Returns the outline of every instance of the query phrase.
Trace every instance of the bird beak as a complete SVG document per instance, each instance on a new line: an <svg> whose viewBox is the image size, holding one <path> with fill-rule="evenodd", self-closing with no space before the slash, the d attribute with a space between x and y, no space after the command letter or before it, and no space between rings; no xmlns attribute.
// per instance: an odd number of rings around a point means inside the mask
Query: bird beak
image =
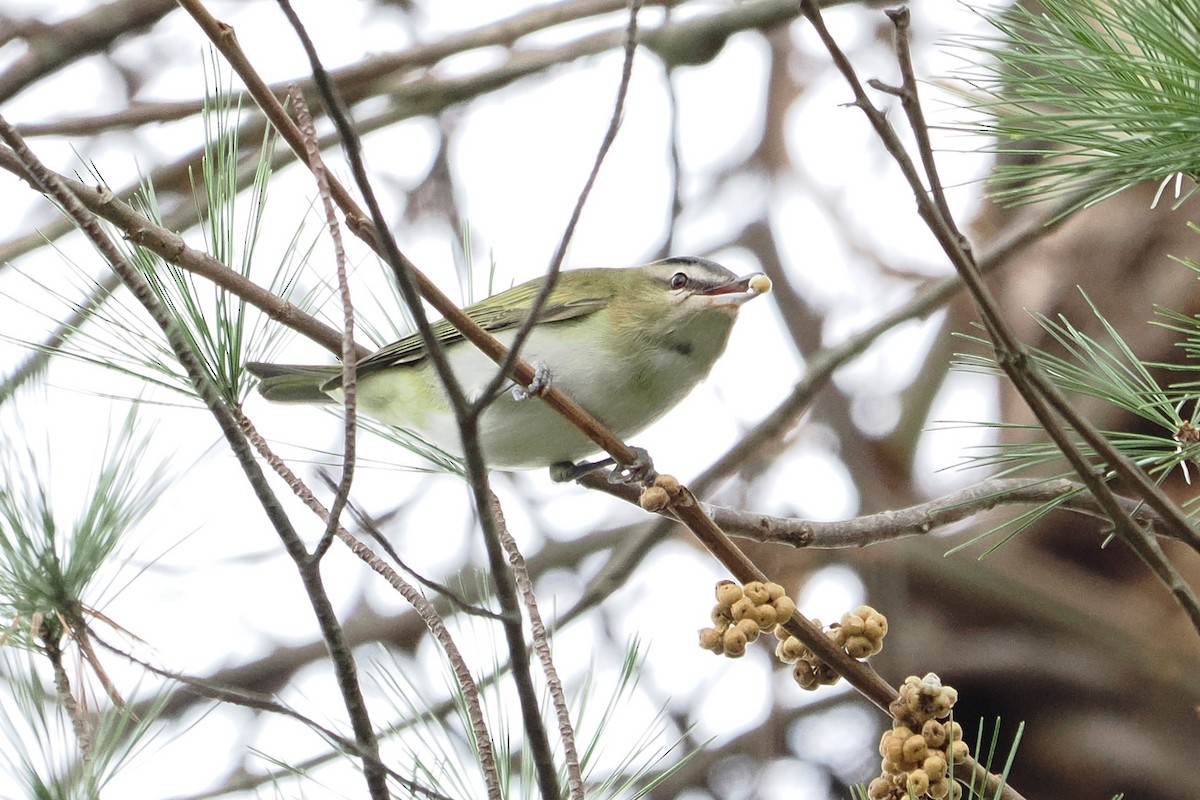
<svg viewBox="0 0 1200 800"><path fill-rule="evenodd" d="M746 302L758 296L770 292L772 284L770 280L764 273L756 273L742 277L730 282L705 289L697 293L712 298L711 306L717 308L729 308L736 309Z"/></svg>

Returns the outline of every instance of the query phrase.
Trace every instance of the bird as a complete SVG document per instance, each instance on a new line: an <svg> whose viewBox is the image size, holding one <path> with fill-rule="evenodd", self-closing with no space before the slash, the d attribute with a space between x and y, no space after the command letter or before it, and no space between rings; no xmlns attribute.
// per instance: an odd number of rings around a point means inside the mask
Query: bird
<svg viewBox="0 0 1200 800"><path fill-rule="evenodd" d="M763 272L740 277L712 260L679 255L635 267L575 269L561 272L519 354L538 371L531 392L509 381L479 416L478 438L488 468L507 470L549 467L559 481L577 474L562 469L598 451L598 446L549 406L535 398L538 390L550 383L580 404L624 440L664 416L701 382L725 349L741 305L771 289L771 282ZM379 422L411 430L452 455L462 456L461 438L453 411L420 334L412 334L356 362L357 409ZM340 365L318 366L249 362L246 370L259 378L258 392L269 401L288 403L342 402L342 369ZM546 280L543 275L464 308L464 313L508 347ZM496 374L497 366L445 319L431 327L467 397L475 401Z"/></svg>

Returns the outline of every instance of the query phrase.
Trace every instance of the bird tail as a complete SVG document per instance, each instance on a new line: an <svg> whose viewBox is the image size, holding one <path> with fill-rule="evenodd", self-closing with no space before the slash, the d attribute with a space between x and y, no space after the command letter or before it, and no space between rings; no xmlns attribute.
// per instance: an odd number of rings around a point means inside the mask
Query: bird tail
<svg viewBox="0 0 1200 800"><path fill-rule="evenodd" d="M248 362L245 367L249 372L260 379L258 390L267 399L274 402L289 403L325 403L332 402L332 398L322 389L325 385L340 374L341 368L336 366L310 366L275 364L260 362Z"/></svg>

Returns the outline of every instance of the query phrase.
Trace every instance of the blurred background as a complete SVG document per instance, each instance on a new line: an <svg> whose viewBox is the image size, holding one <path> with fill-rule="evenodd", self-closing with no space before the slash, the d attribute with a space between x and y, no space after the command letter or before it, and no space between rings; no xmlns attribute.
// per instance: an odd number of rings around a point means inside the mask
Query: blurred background
<svg viewBox="0 0 1200 800"><path fill-rule="evenodd" d="M688 401L632 442L650 450L659 469L690 481L786 400L811 359L853 337L952 274L895 167L793 2L647 4L621 128L567 252L566 267L629 266L672 254L711 257L738 273L767 272L775 292L744 309L725 357ZM1195 638L1170 596L1119 542L1104 548L1101 523L1054 514L981 560L987 542L946 556L946 550L998 524L1005 510L933 534L854 550L802 550L746 543L749 555L796 597L802 611L827 623L864 601L886 613L892 628L876 667L891 684L932 671L960 691L956 715L969 733L1000 718L1002 752L1026 722L1011 781L1028 798L1197 796ZM0 349L5 447L35 451L67 527L134 399L149 433L138 459L168 475L163 496L129 534L88 604L112 621L112 640L165 668L238 688L267 692L334 727L344 724L327 661L299 582L208 414L179 395L89 362L30 349L77 329L113 346L115 328L147 325L122 289L104 301L111 279L103 262L48 202L7 171L0 178ZM296 2L296 9L350 104L365 142L367 164L402 251L463 303L541 274L550 262L614 109L628 13L618 1L542 3ZM621 697L598 770L610 772L641 733L666 768L689 746L705 749L652 792L659 798L841 798L876 774L883 715L842 685L804 694L762 644L738 661L716 658L695 646L724 571L678 527L655 533L641 510L536 472L493 476L509 525L535 572L543 613L553 620L593 589L597 598L554 634L555 656L569 692L611 693L632 640L643 655L639 681ZM52 169L125 196L150 180L166 225L198 249L213 250L200 190L205 92L241 88L190 17L169 1L0 0L0 111ZM965 422L1030 422L1022 401L995 379L948 370L975 311L962 293L929 314L894 325L823 385L811 404L704 499L755 512L830 521L912 505L987 477L958 466L1000 434ZM1001 261L990 282L1026 342L1050 344L1027 310L1095 326L1079 285L1144 360L1182 359L1168 331L1146 325L1158 303L1191 315L1197 311L1196 276L1170 257L1200 258L1192 204L1151 206L1157 186L1142 186L1090 208ZM353 766L300 724L175 692L153 742L109 784L119 797L357 796ZM982 198L993 160L955 80L995 10L947 0L914 0L911 45L943 181L958 219L981 253L1045 215L1044 207L1000 208ZM352 496L417 573L453 586L478 587L486 564L464 481L367 432ZM383 582L335 544L323 570L365 674L378 727L412 715L380 674L403 675L420 706L448 697L446 670L417 617ZM266 286L284 262L299 262L292 291L338 327L332 254L309 173L279 147L249 275ZM308 79L308 61L273 1L210 2L208 9L233 28L254 69L275 86ZM250 393L244 410L306 479L337 461L341 419L316 409L271 406ZM877 2L824 2L827 23L862 77L898 84L892 25ZM384 266L352 240L352 291L365 345L384 345L403 326ZM500 638L486 622L449 614L451 629L481 675L495 664ZM246 98L239 113L241 173L254 171L264 122ZM113 653L102 661L128 697L148 697L160 682ZM282 361L331 360L321 348L288 331L270 345ZM303 535L314 542L324 527L277 483ZM232 221L242 253L252 199L244 193ZM1098 428L1136 430L1138 422L1094 408ZM874 93L899 129L903 115L893 96ZM324 152L337 175L349 175L336 147ZM1178 475L1167 486L1185 500L1191 489ZM80 691L105 702L80 669ZM315 759L307 778L284 767ZM10 739L23 740L9 701ZM1172 552L1191 576L1197 559ZM0 794L21 781L0 773Z"/></svg>

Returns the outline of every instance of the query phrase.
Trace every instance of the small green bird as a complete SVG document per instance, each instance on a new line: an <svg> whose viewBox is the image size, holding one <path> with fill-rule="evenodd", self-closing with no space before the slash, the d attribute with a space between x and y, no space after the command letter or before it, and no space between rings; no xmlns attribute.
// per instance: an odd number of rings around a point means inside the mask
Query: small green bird
<svg viewBox="0 0 1200 800"><path fill-rule="evenodd" d="M544 376L623 438L636 434L680 402L708 373L725 348L740 305L770 290L770 280L761 272L740 278L714 261L678 256L626 269L583 269L562 272L520 354ZM357 363L357 404L362 413L384 423L412 430L448 452L461 454L458 426L420 335L414 334L381 349ZM496 397L479 419L479 439L489 467L505 469L533 468L575 461L597 451L597 446L550 407L515 390ZM341 402L341 367L249 363L247 369L261 379L259 390L267 400L296 403ZM466 314L508 346L545 281L539 277L465 308ZM497 366L443 319L432 327L468 397L476 397L496 373Z"/></svg>

